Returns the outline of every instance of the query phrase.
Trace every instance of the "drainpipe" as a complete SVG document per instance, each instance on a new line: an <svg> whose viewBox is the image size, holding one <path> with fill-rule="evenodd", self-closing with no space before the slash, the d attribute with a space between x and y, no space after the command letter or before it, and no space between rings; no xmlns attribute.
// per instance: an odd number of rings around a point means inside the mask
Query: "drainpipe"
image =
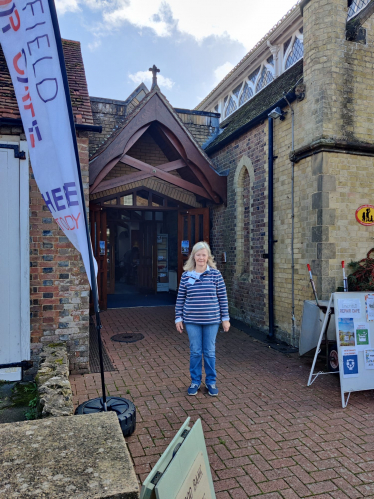
<svg viewBox="0 0 374 499"><path fill-rule="evenodd" d="M269 116L268 119L268 298L269 320L269 330L268 339L274 342L274 283L273 266L274 262L273 247L274 242L273 237L273 163L274 159L273 152L273 118Z"/></svg>
<svg viewBox="0 0 374 499"><path fill-rule="evenodd" d="M291 237L291 265L292 275L291 279L292 285L292 338L293 346L295 346L296 336L296 330L295 307L295 303L294 280L295 273L294 254L294 221L295 217L294 206L294 161L291 161L291 220L292 224ZM291 110L292 122L292 156L294 152L294 110L287 98L286 94L284 92L284 97L288 104Z"/></svg>

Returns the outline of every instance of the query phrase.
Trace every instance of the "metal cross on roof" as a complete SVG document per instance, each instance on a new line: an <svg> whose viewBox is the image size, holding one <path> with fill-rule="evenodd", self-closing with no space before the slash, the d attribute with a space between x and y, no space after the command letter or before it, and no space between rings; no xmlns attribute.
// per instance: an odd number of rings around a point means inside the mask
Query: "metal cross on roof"
<svg viewBox="0 0 374 499"><path fill-rule="evenodd" d="M151 91L156 85L157 87L157 73L160 72L160 69L157 68L154 64L152 68L149 68L149 71L151 71L153 76L152 81Z"/></svg>

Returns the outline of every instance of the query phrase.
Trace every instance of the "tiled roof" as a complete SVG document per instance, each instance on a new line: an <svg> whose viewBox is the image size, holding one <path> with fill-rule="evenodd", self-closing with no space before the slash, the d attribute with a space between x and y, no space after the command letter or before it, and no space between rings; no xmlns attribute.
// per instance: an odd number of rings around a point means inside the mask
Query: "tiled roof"
<svg viewBox="0 0 374 499"><path fill-rule="evenodd" d="M218 88L238 69L255 51L261 44L268 40L277 27L281 24L297 9L299 4L301 0L298 0L296 4L282 17L264 37L247 53L231 71L227 74L209 94L194 108L198 111L201 107Z"/></svg>
<svg viewBox="0 0 374 499"><path fill-rule="evenodd" d="M205 149L208 154L217 148L223 141L226 142L232 134L249 123L283 98L283 94L289 92L303 76L303 60L302 59L277 78L220 124L222 131Z"/></svg>
<svg viewBox="0 0 374 499"><path fill-rule="evenodd" d="M73 110L76 123L87 124L93 124L93 121L91 108L81 51L80 43L75 41L63 40L63 48ZM0 45L0 117L19 119L20 115L12 83L4 55Z"/></svg>

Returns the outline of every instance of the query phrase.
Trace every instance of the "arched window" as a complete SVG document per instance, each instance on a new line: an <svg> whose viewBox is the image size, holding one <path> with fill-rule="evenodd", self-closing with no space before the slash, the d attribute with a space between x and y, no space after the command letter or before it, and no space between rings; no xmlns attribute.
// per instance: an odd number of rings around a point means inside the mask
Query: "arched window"
<svg viewBox="0 0 374 499"><path fill-rule="evenodd" d="M240 107L242 105L250 99L253 95L253 91L251 87L249 86L247 82L245 82L243 86L243 88L242 92L240 96L239 103Z"/></svg>
<svg viewBox="0 0 374 499"><path fill-rule="evenodd" d="M242 193L243 197L243 225L242 229L243 231L243 274L250 274L250 235L251 227L250 220L251 214L250 189L251 187L250 182L250 178L247 169L245 169L243 177L243 189Z"/></svg>
<svg viewBox="0 0 374 499"><path fill-rule="evenodd" d="M269 69L265 66L264 66L262 70L261 74L256 86L256 92L260 91L263 88L273 81L273 75Z"/></svg>
<svg viewBox="0 0 374 499"><path fill-rule="evenodd" d="M295 37L294 43L292 47L291 51L288 56L286 62L285 69L287 69L290 67L303 57L303 42L297 37Z"/></svg>
<svg viewBox="0 0 374 499"><path fill-rule="evenodd" d="M253 195L254 169L251 161L247 156L243 156L237 166L234 179L234 186L236 193L236 265L235 267L237 276L245 276L249 281L251 273L251 254L250 250L251 240L251 208Z"/></svg>
<svg viewBox="0 0 374 499"><path fill-rule="evenodd" d="M231 96L229 100L228 104L225 111L225 117L229 116L231 114L237 109L237 105L234 100L232 96Z"/></svg>

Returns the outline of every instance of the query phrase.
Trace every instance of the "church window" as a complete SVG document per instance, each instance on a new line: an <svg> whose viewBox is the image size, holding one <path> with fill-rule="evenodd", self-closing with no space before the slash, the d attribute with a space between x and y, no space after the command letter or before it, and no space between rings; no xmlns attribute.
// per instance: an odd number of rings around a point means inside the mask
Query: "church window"
<svg viewBox="0 0 374 499"><path fill-rule="evenodd" d="M348 17L347 15L348 20L353 17L367 5L370 1L371 0L348 0Z"/></svg>
<svg viewBox="0 0 374 499"><path fill-rule="evenodd" d="M284 54L285 54L291 42L292 38L291 36L284 44Z"/></svg>
<svg viewBox="0 0 374 499"><path fill-rule="evenodd" d="M243 181L243 245L243 272L248 275L250 271L250 229L251 231L250 222L250 178L247 170L245 169Z"/></svg>
<svg viewBox="0 0 374 499"><path fill-rule="evenodd" d="M249 75L248 79L254 84L255 84L255 82L260 70L260 67L259 67Z"/></svg>
<svg viewBox="0 0 374 499"><path fill-rule="evenodd" d="M267 60L267 63L273 66L274 66L274 58L272 54Z"/></svg>
<svg viewBox="0 0 374 499"><path fill-rule="evenodd" d="M233 113L237 108L237 106L233 98L231 96L225 112L225 117L226 117Z"/></svg>
<svg viewBox="0 0 374 499"><path fill-rule="evenodd" d="M240 96L239 104L240 106L242 105L250 99L253 95L253 91L250 87L247 82L245 82L243 88L243 90Z"/></svg>
<svg viewBox="0 0 374 499"><path fill-rule="evenodd" d="M287 69L303 57L303 43L300 39L296 37L291 51L288 56L287 59L285 67Z"/></svg>
<svg viewBox="0 0 374 499"><path fill-rule="evenodd" d="M272 81L273 81L273 76L271 72L264 66L262 70L261 74L256 87L256 92L260 91L262 89L266 86Z"/></svg>
<svg viewBox="0 0 374 499"><path fill-rule="evenodd" d="M242 84L238 85L233 91L234 92L232 92L235 97L238 98L242 85Z"/></svg>

